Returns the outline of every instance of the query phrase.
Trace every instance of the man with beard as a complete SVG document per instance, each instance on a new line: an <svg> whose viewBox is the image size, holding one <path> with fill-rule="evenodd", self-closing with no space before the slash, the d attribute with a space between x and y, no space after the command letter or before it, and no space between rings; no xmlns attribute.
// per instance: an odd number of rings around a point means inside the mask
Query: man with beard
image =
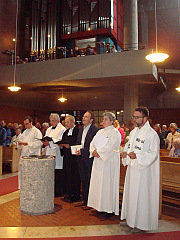
<svg viewBox="0 0 180 240"><path fill-rule="evenodd" d="M126 224L132 228L131 232L139 232L142 230L148 231L150 230L154 230L158 228L159 204L159 153L160 143L159 138L157 134L151 127L148 120L149 114L149 110L145 107L139 107L135 109L134 114L132 118L134 122L135 128L130 134L129 140L125 146L122 153L122 162L125 167L127 164L127 167L124 188L121 215L121 220L126 219L126 222L121 224L125 225Z"/></svg>

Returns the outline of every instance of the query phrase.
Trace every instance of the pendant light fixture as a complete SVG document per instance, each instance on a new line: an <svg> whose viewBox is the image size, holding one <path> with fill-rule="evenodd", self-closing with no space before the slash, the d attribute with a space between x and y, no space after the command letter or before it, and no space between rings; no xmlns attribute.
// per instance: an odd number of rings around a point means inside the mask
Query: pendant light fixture
<svg viewBox="0 0 180 240"><path fill-rule="evenodd" d="M162 62L169 57L169 55L164 53L158 53L157 46L157 13L156 0L155 1L155 29L156 45L156 52L151 54L147 55L145 58L151 62L154 63Z"/></svg>
<svg viewBox="0 0 180 240"><path fill-rule="evenodd" d="M21 88L17 86L16 87L15 81L16 83L16 55L17 41L17 29L18 15L18 0L17 0L17 4L16 17L16 31L15 46L15 56L14 71L14 82L13 86L7 88L11 91L16 92L20 90Z"/></svg>
<svg viewBox="0 0 180 240"><path fill-rule="evenodd" d="M62 97L58 99L60 102L65 102L67 99L63 97L63 88L62 90Z"/></svg>

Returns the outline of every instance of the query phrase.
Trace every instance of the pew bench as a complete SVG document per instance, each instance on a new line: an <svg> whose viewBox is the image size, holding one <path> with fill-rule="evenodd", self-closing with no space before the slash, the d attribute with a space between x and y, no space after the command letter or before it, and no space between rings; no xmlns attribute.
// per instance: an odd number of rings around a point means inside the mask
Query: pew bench
<svg viewBox="0 0 180 240"><path fill-rule="evenodd" d="M160 149L160 157L163 156L169 156L170 150L164 149Z"/></svg>
<svg viewBox="0 0 180 240"><path fill-rule="evenodd" d="M161 161L160 164L160 177L161 181L160 188L160 215L162 211L162 202L167 203L172 206L179 207L180 207L180 163L179 158L173 158L169 157L169 160L168 162L166 158L165 160L167 161ZM170 162L172 159L174 161Z"/></svg>
<svg viewBox="0 0 180 240"><path fill-rule="evenodd" d="M18 171L19 164L19 160L20 156L19 152L17 148L17 146L13 145L11 147L7 146L8 147L3 147L2 158L2 163L9 164L10 164L11 168L11 172L13 173ZM2 167L2 164L1 165Z"/></svg>

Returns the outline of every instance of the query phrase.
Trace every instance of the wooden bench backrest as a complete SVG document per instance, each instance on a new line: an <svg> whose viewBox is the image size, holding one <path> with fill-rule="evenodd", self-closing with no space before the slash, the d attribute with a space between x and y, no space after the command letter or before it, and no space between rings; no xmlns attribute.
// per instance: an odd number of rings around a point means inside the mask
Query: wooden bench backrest
<svg viewBox="0 0 180 240"><path fill-rule="evenodd" d="M3 161L10 160L12 160L12 151L13 153L12 147L3 147Z"/></svg>
<svg viewBox="0 0 180 240"><path fill-rule="evenodd" d="M162 188L166 190L166 186L169 187L170 190L175 192L179 192L180 194L180 163L172 162L161 162L162 174Z"/></svg>
<svg viewBox="0 0 180 240"><path fill-rule="evenodd" d="M160 161L167 162L173 162L180 163L180 158L174 157L164 156L160 156Z"/></svg>
<svg viewBox="0 0 180 240"><path fill-rule="evenodd" d="M11 164L12 165L11 168L12 172L17 172L18 170L19 165L19 161L20 155L16 146L14 145L10 146L12 147L4 147L3 150L3 154L2 161L12 161Z"/></svg>
<svg viewBox="0 0 180 240"><path fill-rule="evenodd" d="M160 156L169 156L170 150L164 149L160 149Z"/></svg>

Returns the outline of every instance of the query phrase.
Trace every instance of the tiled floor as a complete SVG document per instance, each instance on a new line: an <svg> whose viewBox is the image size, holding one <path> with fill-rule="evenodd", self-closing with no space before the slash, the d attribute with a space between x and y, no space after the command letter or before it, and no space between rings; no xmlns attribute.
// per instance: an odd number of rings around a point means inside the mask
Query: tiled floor
<svg viewBox="0 0 180 240"><path fill-rule="evenodd" d="M91 212L93 211L84 211L80 208L75 207L74 204L66 203L60 198L55 198L55 210L53 214L50 214L38 216L27 215L20 212L19 201L19 191L11 193L4 196L0 197L0 237L5 238L11 238L9 237L18 238L27 238L31 237L34 238L43 237L47 238L58 237L85 236L95 236L118 235L130 234L130 228L119 226L119 217L114 217L111 219L106 219L102 217L98 217ZM176 213L174 216L167 216L170 214L165 214L167 215L162 215L162 218L159 222L159 227L156 232L176 231L180 231L180 219ZM15 174L9 174L7 175L0 178L3 178L12 176Z"/></svg>

